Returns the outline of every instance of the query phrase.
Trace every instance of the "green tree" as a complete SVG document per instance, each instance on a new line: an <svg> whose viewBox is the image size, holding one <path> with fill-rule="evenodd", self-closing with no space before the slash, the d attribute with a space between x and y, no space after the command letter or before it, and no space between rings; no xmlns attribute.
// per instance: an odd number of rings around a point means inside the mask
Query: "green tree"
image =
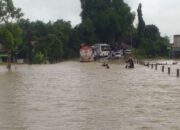
<svg viewBox="0 0 180 130"><path fill-rule="evenodd" d="M19 45L21 45L22 41L22 31L17 24L9 24L5 26L3 26L0 28L1 42L3 46L7 51L8 49L8 69L11 69L11 62L13 54L15 54L17 50Z"/></svg>
<svg viewBox="0 0 180 130"><path fill-rule="evenodd" d="M50 30L50 34L52 34L56 36L62 43L63 49L63 58L67 58L69 54L70 53L69 48L71 48L71 44L74 44L68 40L70 40L70 37L73 29L72 28L70 22L67 22L63 20L57 20L57 21L53 23Z"/></svg>
<svg viewBox="0 0 180 130"><path fill-rule="evenodd" d="M84 20L88 18L90 19L94 19L97 13L101 12L108 9L109 7L110 9L111 4L111 0L97 0L99 1L95 0L80 0L81 2L81 6L82 10L81 14L82 20Z"/></svg>
<svg viewBox="0 0 180 130"><path fill-rule="evenodd" d="M61 40L55 35L52 34L48 36L47 41L49 43L48 52L47 57L48 55L49 60L51 63L56 62L62 60L64 53L63 48L63 44Z"/></svg>
<svg viewBox="0 0 180 130"><path fill-rule="evenodd" d="M156 54L159 56L168 56L169 55L169 51L168 48L170 44L169 45L170 42L168 37L161 37L155 41L157 42L155 43L158 49L157 50Z"/></svg>
<svg viewBox="0 0 180 130"><path fill-rule="evenodd" d="M72 30L72 28L70 22L67 22L63 20L58 20L52 24L50 31L51 34L56 34L63 42L67 42L69 39L70 34Z"/></svg>
<svg viewBox="0 0 180 130"><path fill-rule="evenodd" d="M81 40L87 44L93 43L95 38L95 28L91 19L87 18L87 20L86 18L82 24L80 24L79 29L81 34L79 34L83 37L80 39L83 39Z"/></svg>
<svg viewBox="0 0 180 130"><path fill-rule="evenodd" d="M70 35L70 38L66 48L65 51L66 54L65 55L66 58L73 58L79 56L79 52L80 46L83 42L85 42L83 37L82 39L82 31L80 31L80 27L78 26L76 26L72 31Z"/></svg>
<svg viewBox="0 0 180 130"><path fill-rule="evenodd" d="M158 27L154 25L146 25L144 33L144 37L147 39L155 41L156 40L159 38L160 38L160 33Z"/></svg>
<svg viewBox="0 0 180 130"><path fill-rule="evenodd" d="M33 60L33 63L38 64L42 64L45 60L44 54L40 52L36 52L35 56Z"/></svg>
<svg viewBox="0 0 180 130"><path fill-rule="evenodd" d="M18 49L22 49L21 51L21 55L26 55L25 57L29 59L29 61L35 58L36 59L36 56L41 52L46 59L47 57L50 61L51 62L55 62L61 60L62 58L66 58L67 53L70 53L66 50L70 50L72 42L69 42L72 30L70 23L62 20L57 20L57 21L53 23L51 22L45 23L41 21L29 22L29 20L20 20L18 23L23 30L23 38L24 44ZM32 62L36 61L37 60L32 60L34 61Z"/></svg>
<svg viewBox="0 0 180 130"><path fill-rule="evenodd" d="M142 8L142 4L140 3L137 10L138 16L138 29L137 27L139 37L143 37L145 29L145 23L143 19Z"/></svg>
<svg viewBox="0 0 180 130"><path fill-rule="evenodd" d="M159 37L155 40L148 39L142 38L141 39L141 44L138 50L138 52L140 52L139 54L149 58L153 58L158 57L168 56L169 52L168 47L169 43L169 39L166 37Z"/></svg>
<svg viewBox="0 0 180 130"><path fill-rule="evenodd" d="M1 0L0 3L0 23L5 23L5 27L2 28L5 28L1 30L5 31L1 33L3 37L2 40L4 46L9 50L8 63L8 69L11 69L11 56L12 54L17 48L21 42L20 43L21 35L21 29L16 25L12 23L17 20L23 16L23 13L21 13L21 9L20 8L16 8L13 3L12 0Z"/></svg>
<svg viewBox="0 0 180 130"><path fill-rule="evenodd" d="M20 8L16 8L14 5L12 0L1 0L0 3L0 20L1 24L3 22L7 23L6 24L15 20L17 20L23 16L23 13L22 13Z"/></svg>
<svg viewBox="0 0 180 130"><path fill-rule="evenodd" d="M138 48L138 51L135 52L138 52L140 54L147 56L145 57L150 57L163 56L167 56L168 52L168 48L169 40L167 38L161 37L158 27L154 25L145 25L145 23L143 19L142 10L142 6L140 3L137 10L138 14L138 24L136 40L136 48Z"/></svg>
<svg viewBox="0 0 180 130"><path fill-rule="evenodd" d="M94 40L90 39L87 39L87 41L106 42L113 43L113 42L121 40L123 36L126 36L131 31L133 24L134 16L135 15L129 11L131 11L129 6L122 0L81 0L81 4L82 10L81 14L82 20L82 24L83 24L90 20L91 22L91 30L94 30L95 28L94 35Z"/></svg>
<svg viewBox="0 0 180 130"><path fill-rule="evenodd" d="M23 34L22 37L23 45L22 43L20 47L19 45L18 57L25 59L27 59L28 63L32 64L30 63L32 63L33 55L33 47L32 43L34 35L33 32L33 28L32 24L29 19L22 19L18 21L18 24L22 30Z"/></svg>

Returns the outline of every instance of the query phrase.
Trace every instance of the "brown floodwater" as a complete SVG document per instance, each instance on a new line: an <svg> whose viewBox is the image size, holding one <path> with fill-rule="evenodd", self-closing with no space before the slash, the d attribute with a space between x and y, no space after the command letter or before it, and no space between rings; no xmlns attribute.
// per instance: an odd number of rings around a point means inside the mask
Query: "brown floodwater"
<svg viewBox="0 0 180 130"><path fill-rule="evenodd" d="M13 66L12 72L8 72L4 66L0 66L0 130L180 130L180 78L176 78L175 74L168 75L167 72L162 73L159 66L157 72L153 69L138 65L135 65L135 69L125 69L125 64L110 64L110 69L107 69L101 66L101 63L96 62L92 63L81 63L74 61L70 61L52 65L19 65ZM174 68L179 67L176 64Z"/></svg>

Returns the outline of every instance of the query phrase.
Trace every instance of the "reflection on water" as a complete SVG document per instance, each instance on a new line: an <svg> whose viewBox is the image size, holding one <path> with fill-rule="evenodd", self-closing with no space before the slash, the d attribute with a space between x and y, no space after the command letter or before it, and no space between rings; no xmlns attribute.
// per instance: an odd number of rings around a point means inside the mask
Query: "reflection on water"
<svg viewBox="0 0 180 130"><path fill-rule="evenodd" d="M158 71L152 70L142 66L136 65L136 69L125 69L123 64L111 64L109 69L103 68L100 63L81 63L71 61L73 62L66 62L54 65L34 65L30 66L26 65L20 65L13 68L13 72L9 72L2 66L0 66L0 130L180 130L180 80L174 76L169 76Z"/></svg>

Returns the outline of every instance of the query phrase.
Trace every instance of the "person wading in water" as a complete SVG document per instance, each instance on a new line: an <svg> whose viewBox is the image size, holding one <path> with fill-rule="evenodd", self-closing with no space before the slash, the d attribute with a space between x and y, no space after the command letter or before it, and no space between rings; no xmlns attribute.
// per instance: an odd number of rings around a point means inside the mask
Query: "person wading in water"
<svg viewBox="0 0 180 130"><path fill-rule="evenodd" d="M133 57L129 57L127 61L125 62L127 63L126 68L134 68L134 62L132 58Z"/></svg>

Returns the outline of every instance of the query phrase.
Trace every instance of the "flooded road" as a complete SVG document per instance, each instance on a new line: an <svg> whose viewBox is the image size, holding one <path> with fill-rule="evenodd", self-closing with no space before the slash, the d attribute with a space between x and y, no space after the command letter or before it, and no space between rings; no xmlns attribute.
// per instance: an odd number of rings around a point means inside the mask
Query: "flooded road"
<svg viewBox="0 0 180 130"><path fill-rule="evenodd" d="M19 65L14 68L12 73L7 71L4 66L0 66L0 130L180 130L180 78L176 78L175 76L170 76L160 71L156 71L146 67L138 65L135 65L135 69L125 69L125 64L110 64L110 69L106 69L101 66L101 63L82 63L71 61L53 65Z"/></svg>

